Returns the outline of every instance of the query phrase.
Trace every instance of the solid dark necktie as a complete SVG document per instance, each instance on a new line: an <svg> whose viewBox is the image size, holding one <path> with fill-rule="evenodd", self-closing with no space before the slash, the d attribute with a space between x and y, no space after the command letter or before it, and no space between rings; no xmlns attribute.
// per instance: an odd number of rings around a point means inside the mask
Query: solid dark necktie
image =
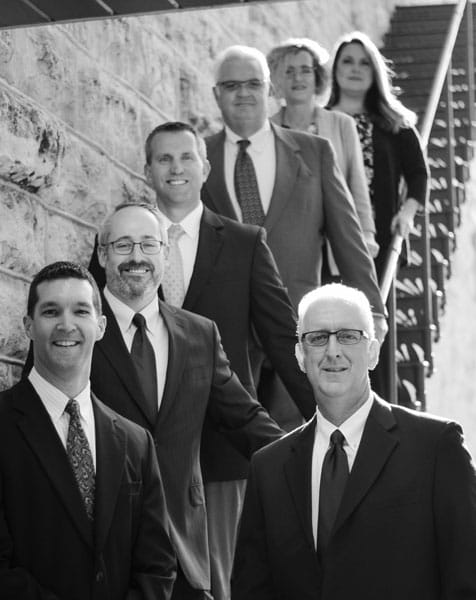
<svg viewBox="0 0 476 600"><path fill-rule="evenodd" d="M94 516L95 474L93 459L88 441L80 421L79 407L76 400L71 399L65 407L65 412L70 415L66 446L67 454L75 476L86 510L88 517L92 520Z"/></svg>
<svg viewBox="0 0 476 600"><path fill-rule="evenodd" d="M323 461L320 484L317 547L320 556L324 553L328 544L337 513L344 491L349 474L348 460L343 445L345 438L337 428L330 437L330 444Z"/></svg>
<svg viewBox="0 0 476 600"><path fill-rule="evenodd" d="M131 348L131 357L137 372L147 404L148 411L155 419L158 409L157 375L155 355L154 350L146 332L146 320L142 314L136 313L132 320L133 324L137 327L133 340Z"/></svg>
<svg viewBox="0 0 476 600"><path fill-rule="evenodd" d="M244 139L238 141L239 149L235 163L234 176L234 183L236 196L242 212L242 219L244 223L263 225L265 217L260 197L256 174L252 160L246 149L250 144L249 140Z"/></svg>

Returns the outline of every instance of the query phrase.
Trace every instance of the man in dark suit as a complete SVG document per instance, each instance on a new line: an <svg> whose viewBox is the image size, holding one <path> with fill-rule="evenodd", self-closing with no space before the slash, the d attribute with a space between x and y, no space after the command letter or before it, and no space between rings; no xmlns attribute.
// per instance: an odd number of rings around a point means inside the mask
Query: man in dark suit
<svg viewBox="0 0 476 600"><path fill-rule="evenodd" d="M343 281L362 290L371 302L379 340L383 340L387 329L385 310L378 287L373 261L368 251L351 196L336 163L335 154L328 140L307 133L282 128L269 121L267 111L270 82L269 69L264 55L256 49L245 46L231 46L218 57L216 65L214 94L225 125L222 131L206 139L211 171L203 189L202 197L204 204L220 215L265 226L268 242L292 302L296 308L303 295L320 284L324 238L329 240ZM276 383L268 369L264 370L259 398L268 407L269 397L276 393ZM243 143L247 144L246 152L239 149ZM248 167L243 171L244 158ZM273 385L262 386L267 381Z"/></svg>
<svg viewBox="0 0 476 600"><path fill-rule="evenodd" d="M102 315L99 291L91 275L79 265L63 262L50 264L37 274L30 287L25 328L34 345L34 366L28 377L0 395L0 598L7 600L84 600L100 598L139 600L170 599L176 566L175 556L169 538L164 494L152 438L148 432L114 413L91 394L89 380L93 345L103 337L106 321Z"/></svg>
<svg viewBox="0 0 476 600"><path fill-rule="evenodd" d="M437 599L460 600L476 596L476 472L458 424L386 403L371 391L367 372L377 364L378 352L369 304L361 292L340 284L329 284L309 293L300 303L296 356L312 385L317 406L316 415L309 423L258 453L253 457L238 539L232 585L232 600L346 600L351 597L368 600L433 600Z"/></svg>
<svg viewBox="0 0 476 600"><path fill-rule="evenodd" d="M248 458L254 450L281 436L282 432L262 408L245 390L229 367L215 324L206 318L167 304L158 299L157 290L164 277L164 240L168 239L157 209L145 205L122 205L107 219L100 236L99 261L106 271L106 283L104 309L109 323L104 338L96 345L92 368L92 388L103 397L105 402L120 413L150 430L154 436L170 517L171 536L178 556L179 568L173 599L206 598L210 585L210 564L207 535L206 510L200 462L200 441L205 414L209 417L216 428L230 436L238 449ZM137 328L133 321L138 312L146 318L147 336L152 346L155 364L155 404L150 402L132 359L132 347Z"/></svg>
<svg viewBox="0 0 476 600"><path fill-rule="evenodd" d="M170 231L179 225L183 230L178 242L181 264L167 264L162 288L167 302L207 317L215 321L232 368L248 391L256 397L248 352L250 328L254 326L271 361L299 406L300 413L307 419L313 414L315 407L311 388L306 377L299 369L293 355L296 338L296 317L267 244L265 230L251 225L245 225L217 215L203 206L200 197L201 188L209 172L205 143L189 124L178 122L170 122L158 126L149 135L145 143L146 155L145 175L156 194L156 202L166 228ZM205 484L211 565L212 594L215 600L227 600L230 594L229 587L238 521L243 499L249 463L213 425L211 419L206 419L202 440L202 468ZM183 283L181 296L175 297L168 282L167 269L173 269L175 278L179 272Z"/></svg>

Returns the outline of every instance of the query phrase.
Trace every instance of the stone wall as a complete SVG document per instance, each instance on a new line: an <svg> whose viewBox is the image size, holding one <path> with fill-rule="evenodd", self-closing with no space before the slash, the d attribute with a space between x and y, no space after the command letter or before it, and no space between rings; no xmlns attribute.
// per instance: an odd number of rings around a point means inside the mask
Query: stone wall
<svg viewBox="0 0 476 600"><path fill-rule="evenodd" d="M69 258L88 264L96 228L111 207L127 199L152 199L142 175L144 137L154 126L168 119L188 120L205 133L221 126L211 91L211 68L216 54L233 42L254 45L266 52L276 42L290 36L306 36L316 39L329 48L341 33L354 29L363 29L378 42L387 28L394 0L333 0L331 12L328 0L303 0L290 2L269 2L236 7L183 12L0 31L0 307L0 388L10 385L18 376L27 345L21 324L28 284L33 274L50 261Z"/></svg>

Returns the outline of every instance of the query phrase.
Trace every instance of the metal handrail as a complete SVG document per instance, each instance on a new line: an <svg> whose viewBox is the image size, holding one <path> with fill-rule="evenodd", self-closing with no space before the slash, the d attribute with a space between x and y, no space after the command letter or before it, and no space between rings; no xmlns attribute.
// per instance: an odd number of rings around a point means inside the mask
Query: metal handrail
<svg viewBox="0 0 476 600"><path fill-rule="evenodd" d="M422 143L424 150L427 147L432 126L438 108L439 100L445 83L446 75L451 63L451 59L458 33L468 0L460 0L455 7L442 50L438 66L432 85L429 98L421 126L420 133ZM396 233L392 239L392 242L387 255L385 266L383 270L380 285L381 297L386 304L393 279L395 277L398 264L398 259L402 249L403 239L401 235ZM402 202L405 196L404 194L401 198Z"/></svg>

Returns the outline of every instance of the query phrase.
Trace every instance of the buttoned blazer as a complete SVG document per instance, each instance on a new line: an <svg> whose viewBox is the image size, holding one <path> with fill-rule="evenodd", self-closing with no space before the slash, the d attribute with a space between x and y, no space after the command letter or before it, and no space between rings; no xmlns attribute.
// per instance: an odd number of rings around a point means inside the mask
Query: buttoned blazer
<svg viewBox="0 0 476 600"><path fill-rule="evenodd" d="M310 418L315 411L315 403L312 391L306 376L300 371L294 353L296 338L296 316L280 277L273 257L266 242L266 231L262 228L238 223L233 220L217 215L205 207L200 225L198 249L190 283L183 304L183 308L212 319L217 324L225 352L241 382L252 395L256 396L248 352L248 345L250 326L254 328L265 351L305 418ZM248 462L207 419L202 442L202 470L206 481L242 479L247 476Z"/></svg>
<svg viewBox="0 0 476 600"><path fill-rule="evenodd" d="M389 404L375 397L349 478L324 560L320 561L315 550L311 522L311 467L316 418L301 428L259 452L253 457L237 546L231 600L343 600L351 597L369 600L428 600L443 599L462 600L476 595L476 479L474 466L463 444L461 429L457 424Z"/></svg>
<svg viewBox="0 0 476 600"><path fill-rule="evenodd" d="M169 335L169 351L165 387L159 412L156 418L148 412L138 377L116 320L108 304L104 299L104 313L108 319L104 338L96 343L93 356L91 378L92 389L101 396L104 402L120 414L149 429L154 439L168 507L171 537L181 567L190 584L196 589L210 589L207 529L202 475L200 467L200 440L205 414L211 419L219 430L233 435L233 443L248 459L255 450L281 436L282 432L261 406L247 393L231 370L221 345L216 325L210 320L159 301L160 311Z"/></svg>
<svg viewBox="0 0 476 600"><path fill-rule="evenodd" d="M276 177L270 205L264 223L268 242L294 306L298 304L303 295L320 284L323 239L325 234L330 241L337 265L345 283L362 290L367 295L375 312L385 313L377 283L374 266L365 244L362 231L351 196L336 163L335 155L328 140L312 134L283 128L271 123L276 145ZM225 133L222 131L206 139L208 158L212 168L202 190L202 197L205 204L214 211L230 218L237 218L227 191L224 176L224 153Z"/></svg>
<svg viewBox="0 0 476 600"><path fill-rule="evenodd" d="M10 600L105 600L142 598L152 600L170 598L175 574L175 556L169 539L164 495L152 439L146 431L116 414L93 397L96 438L96 482L94 527L89 520L64 447L45 408L29 381L23 380L12 388L0 394L0 597Z"/></svg>

